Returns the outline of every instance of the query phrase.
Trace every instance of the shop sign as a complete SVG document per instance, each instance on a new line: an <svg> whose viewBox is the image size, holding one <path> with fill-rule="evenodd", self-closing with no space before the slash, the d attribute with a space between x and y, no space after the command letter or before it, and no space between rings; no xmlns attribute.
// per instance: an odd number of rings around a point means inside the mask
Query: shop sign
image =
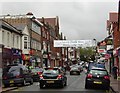
<svg viewBox="0 0 120 93"><path fill-rule="evenodd" d="M24 60L30 60L30 56L28 55L24 55L23 53L22 58Z"/></svg>
<svg viewBox="0 0 120 93"><path fill-rule="evenodd" d="M106 44L106 42L102 42L101 44L100 42L100 46L105 46Z"/></svg>
<svg viewBox="0 0 120 93"><path fill-rule="evenodd" d="M98 49L98 53L103 53L107 51L104 49Z"/></svg>
<svg viewBox="0 0 120 93"><path fill-rule="evenodd" d="M12 51L13 55L21 55L21 51L17 49L12 48Z"/></svg>
<svg viewBox="0 0 120 93"><path fill-rule="evenodd" d="M107 40L106 44L109 45L113 45L113 40L111 39L107 39Z"/></svg>

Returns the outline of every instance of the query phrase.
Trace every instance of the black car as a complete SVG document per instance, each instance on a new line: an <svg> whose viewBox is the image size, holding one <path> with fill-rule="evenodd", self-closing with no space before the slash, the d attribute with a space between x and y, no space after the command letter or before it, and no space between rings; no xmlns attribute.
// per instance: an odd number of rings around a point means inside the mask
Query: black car
<svg viewBox="0 0 120 93"><path fill-rule="evenodd" d="M43 72L43 69L38 67L37 68L31 69L31 70L33 81L39 81L40 76Z"/></svg>
<svg viewBox="0 0 120 93"><path fill-rule="evenodd" d="M40 88L44 88L42 87L46 86L44 87L49 86L53 86L51 85L60 86L62 88L67 85L67 78L65 74L62 72L64 71L62 71L58 68L45 68L42 75L41 74L39 82L40 84Z"/></svg>
<svg viewBox="0 0 120 93"><path fill-rule="evenodd" d="M92 86L97 87L97 86L102 88L106 88L104 89L108 90L110 86L110 77L106 69L100 68L92 68L88 73L86 77L85 84L85 88L87 89L91 87Z"/></svg>
<svg viewBox="0 0 120 93"><path fill-rule="evenodd" d="M34 84L33 83L33 81L32 76L28 69L24 66L19 64L14 64L16 65L9 65L3 69L3 73L2 77L4 86L7 87L11 85L11 84L18 85L19 84L26 85L26 83Z"/></svg>

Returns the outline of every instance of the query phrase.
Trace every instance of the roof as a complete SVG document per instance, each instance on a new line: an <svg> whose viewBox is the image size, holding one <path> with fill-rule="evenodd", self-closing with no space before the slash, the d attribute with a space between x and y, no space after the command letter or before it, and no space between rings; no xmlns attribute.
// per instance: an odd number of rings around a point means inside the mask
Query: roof
<svg viewBox="0 0 120 93"><path fill-rule="evenodd" d="M23 31L26 25L24 24L14 24L13 26L22 31Z"/></svg>
<svg viewBox="0 0 120 93"><path fill-rule="evenodd" d="M4 20L0 20L0 24L2 21L2 27L5 27L11 30L12 31L19 33L21 33L21 31L9 23Z"/></svg>
<svg viewBox="0 0 120 93"><path fill-rule="evenodd" d="M43 20L46 24L47 23L53 27L57 26L58 25L59 26L58 22L59 24L58 20L59 22L58 17L53 17L55 18L38 18L38 20L42 22Z"/></svg>

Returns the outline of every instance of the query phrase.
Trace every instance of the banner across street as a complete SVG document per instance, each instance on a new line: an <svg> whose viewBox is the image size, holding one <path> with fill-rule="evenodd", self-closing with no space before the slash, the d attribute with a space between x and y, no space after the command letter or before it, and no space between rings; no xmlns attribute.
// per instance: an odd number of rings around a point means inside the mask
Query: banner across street
<svg viewBox="0 0 120 93"><path fill-rule="evenodd" d="M92 40L54 40L54 47L91 47L92 45Z"/></svg>

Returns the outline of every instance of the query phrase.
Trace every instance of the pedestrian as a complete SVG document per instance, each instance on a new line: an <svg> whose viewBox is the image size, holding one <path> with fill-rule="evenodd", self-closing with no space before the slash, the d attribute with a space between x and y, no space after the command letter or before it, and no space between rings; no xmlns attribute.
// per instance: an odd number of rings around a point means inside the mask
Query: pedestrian
<svg viewBox="0 0 120 93"><path fill-rule="evenodd" d="M117 79L117 68L118 70L117 66L113 66L112 70L114 78L115 79Z"/></svg>

